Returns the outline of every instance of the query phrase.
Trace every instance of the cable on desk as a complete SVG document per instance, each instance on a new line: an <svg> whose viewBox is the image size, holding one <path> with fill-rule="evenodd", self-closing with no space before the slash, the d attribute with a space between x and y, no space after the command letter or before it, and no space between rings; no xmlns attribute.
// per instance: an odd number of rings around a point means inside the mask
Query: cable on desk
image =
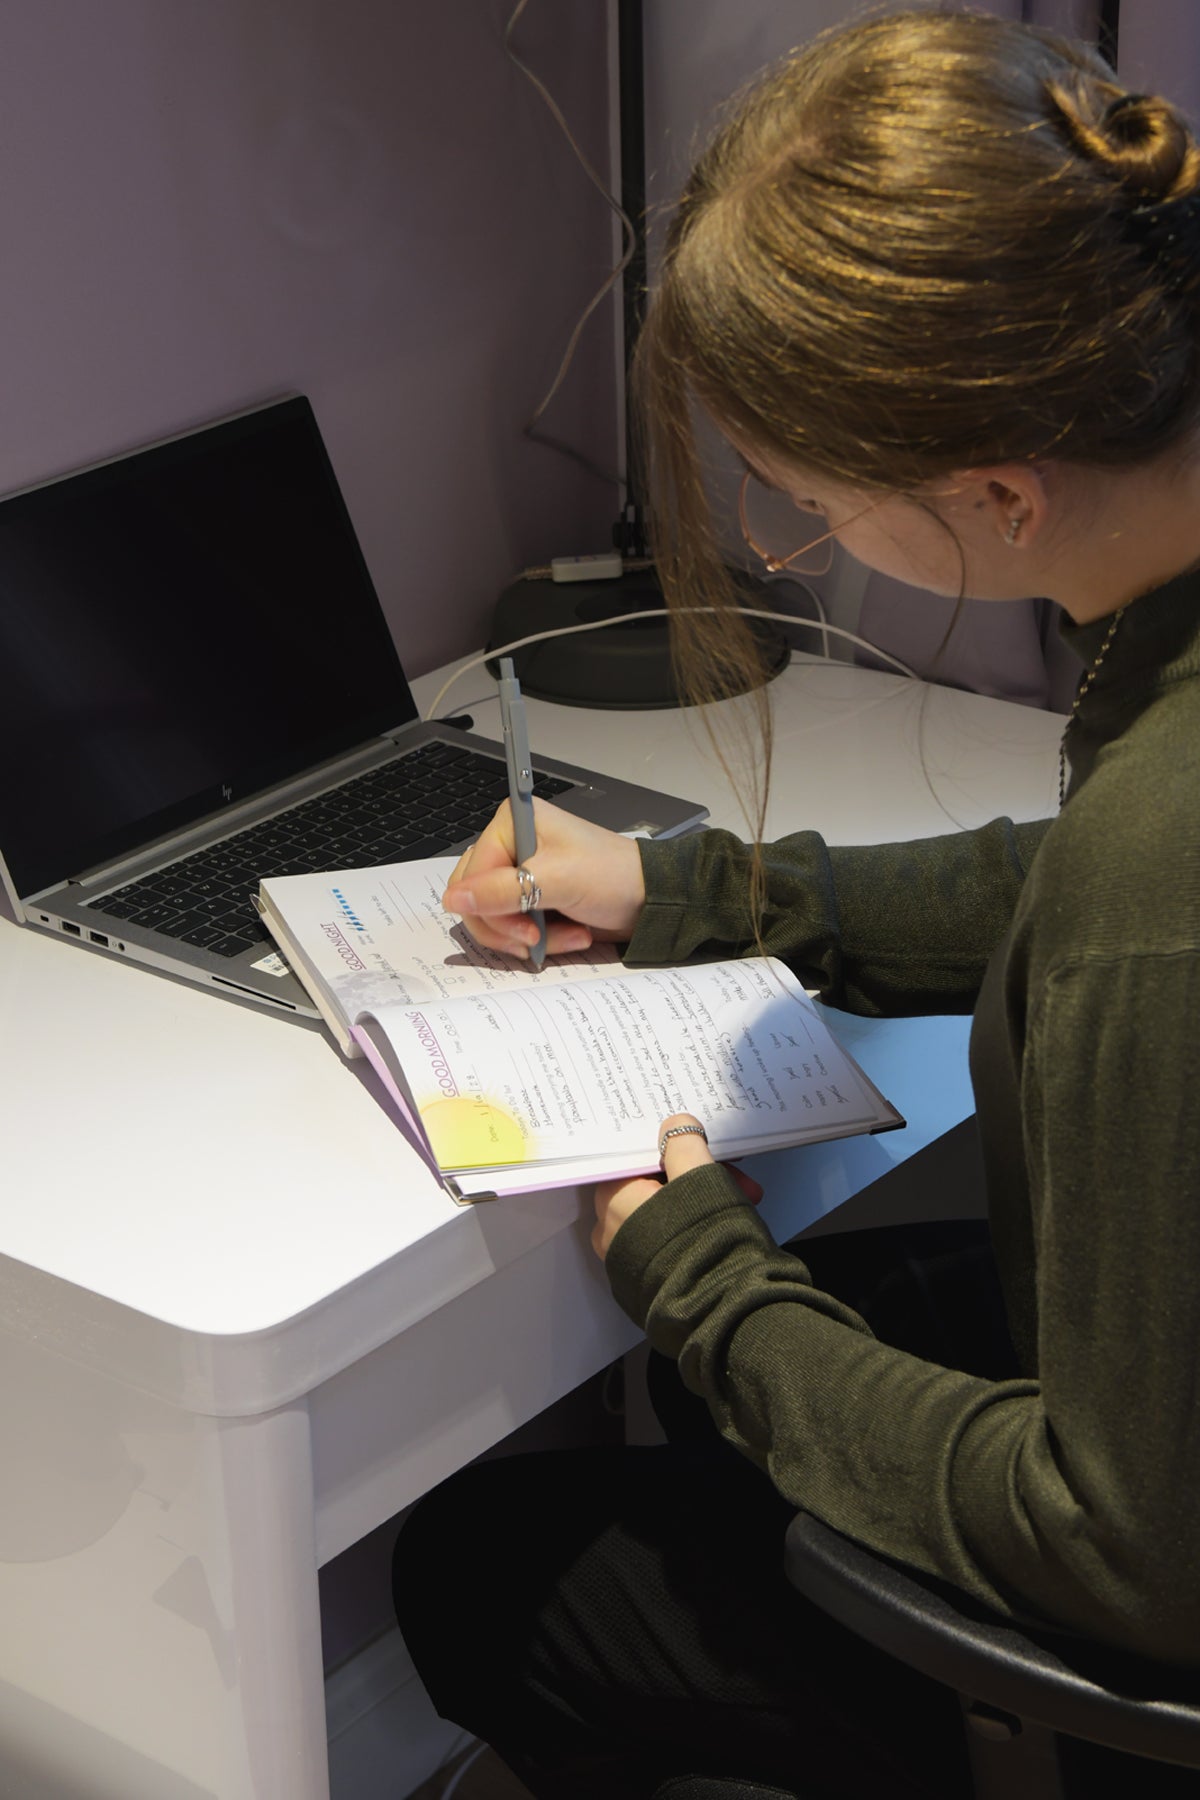
<svg viewBox="0 0 1200 1800"><path fill-rule="evenodd" d="M540 641L628 623L628 615L618 614L613 617L540 631L487 650L461 664L442 684L424 715L425 722L432 722L447 692L463 674L496 658ZM806 627L820 632L826 642L829 635L836 636L866 650L891 665L911 680L921 680L916 672L899 659L855 633L832 624L823 616L817 620L804 619L795 615L747 607L738 609L740 616L781 623L793 627ZM719 612L718 606L674 608L676 615ZM638 610L638 620L669 616L669 608Z"/></svg>

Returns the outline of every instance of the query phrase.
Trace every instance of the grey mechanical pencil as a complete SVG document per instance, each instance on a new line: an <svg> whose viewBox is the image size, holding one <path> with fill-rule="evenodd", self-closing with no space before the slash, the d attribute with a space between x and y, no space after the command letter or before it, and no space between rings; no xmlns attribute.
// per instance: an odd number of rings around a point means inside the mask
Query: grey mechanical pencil
<svg viewBox="0 0 1200 1800"><path fill-rule="evenodd" d="M504 656L499 662L500 674L498 685L517 864L521 869L536 852L537 844L533 802L533 777L524 704L512 659ZM530 947L529 960L534 970L540 970L546 957L546 932L544 911L532 908L529 915L538 929L538 940Z"/></svg>

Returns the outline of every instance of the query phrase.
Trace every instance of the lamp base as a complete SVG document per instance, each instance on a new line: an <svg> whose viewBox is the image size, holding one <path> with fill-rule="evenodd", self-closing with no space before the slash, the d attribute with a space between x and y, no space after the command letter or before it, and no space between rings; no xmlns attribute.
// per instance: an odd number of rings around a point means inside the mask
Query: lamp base
<svg viewBox="0 0 1200 1800"><path fill-rule="evenodd" d="M493 616L489 647L499 647L536 632L615 618L622 622L533 644L512 653L516 673L526 696L566 705L619 710L665 709L682 705L671 662L668 620L647 615L665 604L654 570L628 573L615 580L563 584L547 580L518 580L502 591ZM754 621L752 627L763 648L767 679L773 679L787 665L790 649L783 629L767 621ZM749 602L767 607L766 590L749 577L739 577ZM725 698L744 689L729 687Z"/></svg>

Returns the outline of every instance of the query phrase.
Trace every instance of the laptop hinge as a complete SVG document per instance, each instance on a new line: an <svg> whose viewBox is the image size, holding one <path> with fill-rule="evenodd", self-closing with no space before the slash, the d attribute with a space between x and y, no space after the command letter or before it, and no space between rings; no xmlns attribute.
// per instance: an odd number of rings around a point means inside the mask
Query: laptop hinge
<svg viewBox="0 0 1200 1800"><path fill-rule="evenodd" d="M25 909L15 887L2 854L0 854L0 890L12 909L14 918L17 923L23 923L25 916Z"/></svg>

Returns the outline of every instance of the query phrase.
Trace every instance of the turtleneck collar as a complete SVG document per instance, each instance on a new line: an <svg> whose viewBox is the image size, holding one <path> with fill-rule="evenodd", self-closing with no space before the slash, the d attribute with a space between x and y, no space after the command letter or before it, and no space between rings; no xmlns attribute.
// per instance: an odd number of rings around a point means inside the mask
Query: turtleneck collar
<svg viewBox="0 0 1200 1800"><path fill-rule="evenodd" d="M1200 567L1186 572L1128 604L1085 704L1094 713L1102 701L1119 703L1123 695L1140 695L1148 683L1156 688L1172 679L1200 674ZM1112 623L1111 614L1078 626L1065 613L1060 620L1060 635L1081 660L1084 673L1092 667Z"/></svg>
<svg viewBox="0 0 1200 1800"><path fill-rule="evenodd" d="M1162 690L1173 682L1200 676L1200 568L1185 573L1127 605L1097 669L1096 662L1114 622L1112 614L1079 626L1063 614L1059 634L1082 660L1081 681L1095 671L1069 722L1063 738L1063 751L1071 772L1067 798L1088 779L1104 746L1123 734Z"/></svg>

